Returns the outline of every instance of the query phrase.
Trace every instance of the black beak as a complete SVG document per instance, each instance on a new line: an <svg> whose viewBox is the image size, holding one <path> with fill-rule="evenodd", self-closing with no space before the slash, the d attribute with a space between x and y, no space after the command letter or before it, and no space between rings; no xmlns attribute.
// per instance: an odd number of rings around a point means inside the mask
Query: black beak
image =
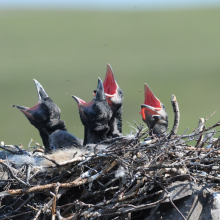
<svg viewBox="0 0 220 220"><path fill-rule="evenodd" d="M44 99L49 97L42 86L37 80L33 79L37 89L38 95L38 102L35 106L31 108L23 106L13 105L11 106L14 107L22 111L29 120L33 121L36 115L40 116L38 114L38 112L42 111L41 110L41 104L44 100Z"/></svg>
<svg viewBox="0 0 220 220"><path fill-rule="evenodd" d="M103 84L101 79L99 77L98 79L98 83L96 93L94 99L94 100L101 101L102 100L106 100L106 96L104 90Z"/></svg>
<svg viewBox="0 0 220 220"><path fill-rule="evenodd" d="M17 109L25 111L29 109L28 107L20 106L16 105L12 105L12 107L17 108Z"/></svg>
<svg viewBox="0 0 220 220"><path fill-rule="evenodd" d="M37 89L39 100L38 98L38 103L39 103L44 99L48 97L49 97L42 86L37 80L33 79Z"/></svg>

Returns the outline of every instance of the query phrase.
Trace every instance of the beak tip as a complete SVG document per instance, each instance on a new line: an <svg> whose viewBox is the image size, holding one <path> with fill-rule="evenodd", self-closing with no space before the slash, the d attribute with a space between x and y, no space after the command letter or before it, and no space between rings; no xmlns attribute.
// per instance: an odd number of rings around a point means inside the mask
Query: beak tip
<svg viewBox="0 0 220 220"><path fill-rule="evenodd" d="M113 71L111 66L108 62L107 66L106 75L113 75Z"/></svg>
<svg viewBox="0 0 220 220"><path fill-rule="evenodd" d="M77 104L81 104L80 103L76 96L72 95L72 97L76 102Z"/></svg>
<svg viewBox="0 0 220 220"><path fill-rule="evenodd" d="M39 100L39 102L42 98L49 97L48 95L41 84L35 79L33 79L34 82L37 89Z"/></svg>
<svg viewBox="0 0 220 220"><path fill-rule="evenodd" d="M39 84L39 82L35 79L32 80L34 81L35 85Z"/></svg>
<svg viewBox="0 0 220 220"><path fill-rule="evenodd" d="M108 69L112 70L112 68L110 64L108 62L107 67Z"/></svg>
<svg viewBox="0 0 220 220"><path fill-rule="evenodd" d="M150 88L147 84L146 82L144 85L145 94L145 98L144 103L145 104L154 108L161 108L161 104L160 100L156 97Z"/></svg>

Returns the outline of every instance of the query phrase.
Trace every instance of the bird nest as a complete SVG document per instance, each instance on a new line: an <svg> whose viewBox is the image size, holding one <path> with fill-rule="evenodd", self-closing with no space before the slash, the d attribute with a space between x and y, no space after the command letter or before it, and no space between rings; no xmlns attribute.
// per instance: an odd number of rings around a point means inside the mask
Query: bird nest
<svg viewBox="0 0 220 220"><path fill-rule="evenodd" d="M176 190L181 184L198 183L211 185L220 183L219 168L220 138L213 138L218 131L212 129L220 125L220 121L208 128L205 127L205 120L201 119L198 128L190 134L176 135L179 123L179 109L175 96L172 96L172 102L175 118L173 128L170 133L157 137L153 135L151 131L145 131L143 126L136 125L136 130L132 136L115 138L96 145L87 145L83 151L76 151L70 156L73 158L63 161L58 161L51 156L40 153L34 148L33 152L24 150L17 146L1 146L9 154L0 160L1 172L0 189L0 219L57 219L61 220L76 219L150 219L163 204L170 204L179 214L182 219L188 218L177 208L176 201L189 195L187 191L177 196ZM19 157L21 162L16 162Z"/></svg>

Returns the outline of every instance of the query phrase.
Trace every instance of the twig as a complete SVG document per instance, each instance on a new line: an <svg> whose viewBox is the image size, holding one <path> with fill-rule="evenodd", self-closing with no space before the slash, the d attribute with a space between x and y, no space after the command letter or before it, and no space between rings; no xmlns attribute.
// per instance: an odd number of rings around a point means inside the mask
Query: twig
<svg viewBox="0 0 220 220"><path fill-rule="evenodd" d="M26 181L28 185L29 183L30 175L31 169L31 165L30 164L26 164Z"/></svg>
<svg viewBox="0 0 220 220"><path fill-rule="evenodd" d="M60 184L60 188L69 188L79 186L93 181L99 178L113 168L117 163L116 161L111 162L113 163L108 163L104 169L99 173L91 177L83 179L80 177L78 178L74 181L70 183L62 183ZM8 195L14 196L26 194L34 192L41 192L43 191L52 189L56 187L56 183L51 183L53 184L42 185L38 185L34 187L32 187L28 189L20 189L10 190L2 192L0 192L0 198L3 194L3 196Z"/></svg>
<svg viewBox="0 0 220 220"><path fill-rule="evenodd" d="M1 146L0 144L0 148L7 151L12 154L19 154L18 151L14 151L10 149L7 148L7 145ZM8 147L10 147L9 145Z"/></svg>
<svg viewBox="0 0 220 220"><path fill-rule="evenodd" d="M40 209L36 214L32 220L37 220L40 215L42 211L42 209Z"/></svg>
<svg viewBox="0 0 220 220"><path fill-rule="evenodd" d="M30 156L30 155L27 151L23 150L19 147L17 145L13 145L16 147L14 148L17 148L20 153L20 154L24 154L25 155Z"/></svg>
<svg viewBox="0 0 220 220"><path fill-rule="evenodd" d="M56 210L56 206L57 196L60 185L59 181L56 185L55 191L54 202L53 200L52 211L52 220L55 220Z"/></svg>
<svg viewBox="0 0 220 220"><path fill-rule="evenodd" d="M204 122L207 122L205 121L209 120L209 118L211 118L218 110L217 108L217 110L210 115L211 116L206 117L206 118Z"/></svg>
<svg viewBox="0 0 220 220"><path fill-rule="evenodd" d="M52 168L68 165L76 162L80 162L85 160L87 158L83 157L79 157L73 158L67 161L65 161L59 162L59 163L54 160L47 157L48 156L43 155L44 158L54 163L55 165L54 167L54 165L42 167L45 168Z"/></svg>
<svg viewBox="0 0 220 220"><path fill-rule="evenodd" d="M58 163L54 160L49 158L45 155L42 155L42 157L49 161L50 161L55 164L55 165L59 167L60 166L59 163Z"/></svg>
<svg viewBox="0 0 220 220"><path fill-rule="evenodd" d="M34 197L34 193L30 194L30 195L27 200L26 200L13 212L17 212L18 211L25 205Z"/></svg>
<svg viewBox="0 0 220 220"><path fill-rule="evenodd" d="M28 187L30 187L30 184L26 183L15 175L14 174L10 167L5 163L4 164L3 160L0 160L0 164L2 164L5 168L6 166L6 168L9 172L12 177L20 183Z"/></svg>
<svg viewBox="0 0 220 220"><path fill-rule="evenodd" d="M173 206L184 220L186 220L186 219L182 213L180 211L175 205L172 200L170 194L166 188L159 182L155 179L154 178L154 182L155 182L167 193L167 197L170 201Z"/></svg>
<svg viewBox="0 0 220 220"><path fill-rule="evenodd" d="M5 217L6 218L1 218L1 220L8 220L14 218L19 217L23 215L28 215L33 213L33 211L27 211L29 212L25 212L18 214L14 215Z"/></svg>
<svg viewBox="0 0 220 220"><path fill-rule="evenodd" d="M169 140L173 134L174 136L177 132L179 126L180 116L179 108L177 100L175 95L172 95L171 98L171 103L173 107L174 115L174 124L172 129L168 137Z"/></svg>

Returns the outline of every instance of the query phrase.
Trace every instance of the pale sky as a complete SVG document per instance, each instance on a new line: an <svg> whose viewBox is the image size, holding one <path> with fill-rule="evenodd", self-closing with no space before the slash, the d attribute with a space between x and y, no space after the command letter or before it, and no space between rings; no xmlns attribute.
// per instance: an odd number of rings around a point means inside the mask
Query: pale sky
<svg viewBox="0 0 220 220"><path fill-rule="evenodd" d="M0 8L62 8L67 9L71 8L86 9L101 9L110 10L114 9L117 10L124 9L131 10L154 9L187 8L210 7L220 7L220 0L0 0Z"/></svg>

